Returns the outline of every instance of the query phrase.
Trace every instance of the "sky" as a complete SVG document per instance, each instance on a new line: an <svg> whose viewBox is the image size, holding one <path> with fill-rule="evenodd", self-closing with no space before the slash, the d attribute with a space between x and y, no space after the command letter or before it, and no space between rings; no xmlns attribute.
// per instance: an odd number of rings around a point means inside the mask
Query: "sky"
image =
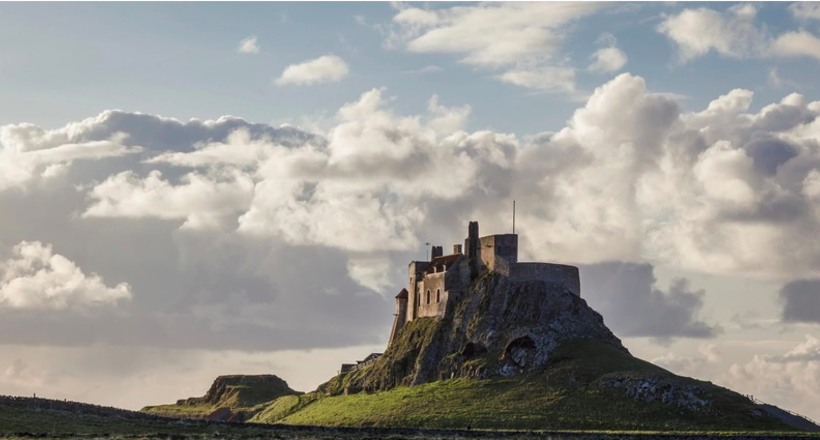
<svg viewBox="0 0 820 440"><path fill-rule="evenodd" d="M334 375L341 364L384 349L408 261L425 258L427 241L447 247L464 239L468 220L479 220L482 235L509 232L514 199L521 260L579 265L583 296L634 354L679 374L698 377L820 420L820 88L820 5L796 3L245 3L1 3L0 18L0 394L44 396L136 409L201 394L221 374L275 374L307 392Z"/></svg>

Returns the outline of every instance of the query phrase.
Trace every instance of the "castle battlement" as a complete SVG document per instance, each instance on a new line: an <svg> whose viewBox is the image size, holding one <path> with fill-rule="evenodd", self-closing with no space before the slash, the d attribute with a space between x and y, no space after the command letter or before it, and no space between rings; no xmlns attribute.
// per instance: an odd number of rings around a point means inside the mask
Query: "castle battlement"
<svg viewBox="0 0 820 440"><path fill-rule="evenodd" d="M514 282L541 281L549 284L558 289L565 289L580 297L580 281L577 267L559 264L531 262L518 263L518 234L501 234L479 237L478 222L470 222L463 248L461 244L454 244L452 255L443 255L443 246L432 246L431 261L411 261L408 267L408 288L403 290L396 297L396 313L390 339L391 344L404 324L423 317L443 318L457 301L468 291L473 281L487 273L492 272L508 277Z"/></svg>

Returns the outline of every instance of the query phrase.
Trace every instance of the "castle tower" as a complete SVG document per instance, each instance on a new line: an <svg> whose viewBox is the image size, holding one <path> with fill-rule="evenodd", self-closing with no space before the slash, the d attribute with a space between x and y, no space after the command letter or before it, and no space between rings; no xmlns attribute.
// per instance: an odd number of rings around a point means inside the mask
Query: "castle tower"
<svg viewBox="0 0 820 440"><path fill-rule="evenodd" d="M421 292L419 292L418 285L420 281L423 281L423 275L421 271L430 263L426 261L413 261L409 264L408 271L408 293L406 319L407 323L418 317L418 307L420 303L420 298Z"/></svg>
<svg viewBox="0 0 820 440"><path fill-rule="evenodd" d="M396 297L396 312L394 316L394 321L388 343L388 349L392 344L397 337L399 332L403 326L407 318L408 291L406 289L402 289L400 293Z"/></svg>
<svg viewBox="0 0 820 440"><path fill-rule="evenodd" d="M465 242L466 257L468 258L471 279L475 279L479 276L479 272L481 265L480 254L479 226L477 221L470 221L468 227L468 236Z"/></svg>

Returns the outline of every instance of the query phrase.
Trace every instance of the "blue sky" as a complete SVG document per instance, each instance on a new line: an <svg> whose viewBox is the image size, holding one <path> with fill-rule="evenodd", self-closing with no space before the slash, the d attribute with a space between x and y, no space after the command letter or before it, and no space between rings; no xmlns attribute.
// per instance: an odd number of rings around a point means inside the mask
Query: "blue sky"
<svg viewBox="0 0 820 440"><path fill-rule="evenodd" d="M820 374L820 246L813 240L820 232L820 8L815 4L781 3L336 3L0 3L0 393L44 395L134 408L203 393L214 375L234 373L276 373L300 389L310 389L334 373L338 364L384 348L393 312L392 298L405 281L407 261L424 253L427 241L448 246L462 240L468 220L479 220L482 234L507 231L511 201L517 200L522 259L576 264L582 271L582 294L633 353L676 372L708 380L818 418Z"/></svg>
<svg viewBox="0 0 820 440"><path fill-rule="evenodd" d="M0 98L5 104L0 111L0 124L26 121L54 127L111 108L187 118L212 119L228 113L256 122L279 122L326 115L372 87L387 87L401 110L413 113L423 109L429 97L436 93L446 105L472 105L474 112L468 126L508 132L533 133L560 128L578 105L579 96L534 91L493 80L494 71L460 63L458 54L416 53L383 47L383 36L375 26L387 27L396 11L389 3L295 3L122 4L91 3L85 4L5 4L0 7L0 90ZM577 68L577 89L581 98L614 74L584 71L602 33L612 34L629 60L622 70L645 77L650 89L683 95L685 108L701 108L715 96L739 87L755 91L757 104L780 99L785 91L768 84L769 70L776 68L779 76L807 94L815 88L811 80L817 72L817 60L808 58L777 60L738 59L711 54L683 65L676 64L675 45L655 30L664 15L702 4L618 4L569 25L556 56ZM285 66L331 53L344 58L350 66L350 74L339 84L310 87L277 87L272 83ZM788 3L759 4L759 23L774 33L804 25L788 13ZM237 43L251 34L257 37L261 52L253 57L236 53ZM430 73L408 73L436 65L443 70ZM708 5L709 9L725 10L731 3ZM447 3L426 5L433 9L448 8Z"/></svg>

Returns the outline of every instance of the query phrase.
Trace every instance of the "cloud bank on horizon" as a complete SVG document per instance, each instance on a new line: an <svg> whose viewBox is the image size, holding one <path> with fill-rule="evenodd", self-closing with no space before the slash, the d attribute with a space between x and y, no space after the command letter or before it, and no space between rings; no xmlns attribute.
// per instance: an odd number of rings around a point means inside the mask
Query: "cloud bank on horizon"
<svg viewBox="0 0 820 440"><path fill-rule="evenodd" d="M820 247L805 238L820 233L820 160L818 145L820 104L795 93L751 113L752 91L737 89L716 98L702 111L684 112L673 98L647 90L644 78L623 73L597 89L562 130L529 138L485 130L470 132L463 130L471 108L443 106L432 96L427 114L406 116L392 111L386 89L372 89L337 111L334 126L324 135L257 125L237 119L185 123L166 118L112 111L51 130L23 123L0 128L4 155L25 166L9 176L2 195L31 200L68 192L79 202L67 211L71 225L94 220L127 226L138 220L156 222L173 235L219 237L237 247L248 241L294 248L326 249L335 253L350 282L363 291L389 295L403 277L376 279L386 273L398 274L402 263L418 252L426 236L458 239L467 220L479 218L485 231L508 230L508 216L502 208L518 200L522 250L529 259L590 265L589 273L623 273L623 268L604 262L647 263L703 273L744 276L782 282L820 277ZM584 289L590 300L609 294L628 305L628 296L642 290L655 296L635 298L652 317L680 309L682 320L665 318L640 330L620 329L627 334L655 337L711 337L715 328L696 320L700 294L688 291L684 280L665 293L654 289L651 274L629 280L644 287L625 289L623 295L611 294L611 285ZM606 315L618 327L618 312L628 317L634 306ZM131 126L155 134L143 142ZM786 311L795 295L783 295ZM231 131L220 128L231 121ZM364 270L374 263L379 270Z"/></svg>
<svg viewBox="0 0 820 440"><path fill-rule="evenodd" d="M656 356L655 362L679 372L702 375L727 366L722 383L752 390L765 375L778 374L788 378L770 395L808 407L817 395L795 391L820 380L817 338L813 335L742 362L718 345L739 326L774 335L787 326L813 332L820 321L820 242L806 237L820 237L820 98L810 86L795 85L776 67L764 69L764 79L781 97L762 100L752 87L732 87L703 96L706 105L691 105L676 88L657 88L640 53L630 51L627 31L597 27L588 34L591 51L570 53L570 37L585 21L629 13L630 9L589 3L498 3L427 8L398 4L387 21L377 24L357 18L390 56L435 56L421 68L402 70L407 81L436 81L453 70L446 60L517 93L541 93L578 103L561 126L541 126L534 135L473 126L480 98L453 102L435 93L425 95L425 109L408 112L392 89L371 83L309 125L256 123L234 116L184 121L159 115L109 109L54 128L20 121L0 126L0 344L18 347L129 347L133 349L230 351L246 360L258 351L329 349L385 342L394 295L404 283L406 262L424 256L424 242L448 245L463 238L468 220L479 220L483 234L510 230L509 208L515 199L522 259L564 262L581 266L583 295L620 337L646 339L650 350L690 343L689 354ZM667 69L693 68L704 57L746 62L820 61L819 14L816 5L796 3L784 9L800 28L767 27L759 5L683 8L651 17L652 36L668 43ZM282 93L325 94L354 82L366 64L355 50L311 50L265 74L268 87ZM722 293L695 281L711 277L777 286L768 298L776 319L761 324L738 311L737 324L719 320L707 305ZM245 34L230 41L230 53L244 61L261 59L275 50L273 40ZM8 364L6 383L23 383L33 369L18 359ZM676 276L667 286L655 278L664 270ZM579 82L593 77L598 87L587 93Z"/></svg>

